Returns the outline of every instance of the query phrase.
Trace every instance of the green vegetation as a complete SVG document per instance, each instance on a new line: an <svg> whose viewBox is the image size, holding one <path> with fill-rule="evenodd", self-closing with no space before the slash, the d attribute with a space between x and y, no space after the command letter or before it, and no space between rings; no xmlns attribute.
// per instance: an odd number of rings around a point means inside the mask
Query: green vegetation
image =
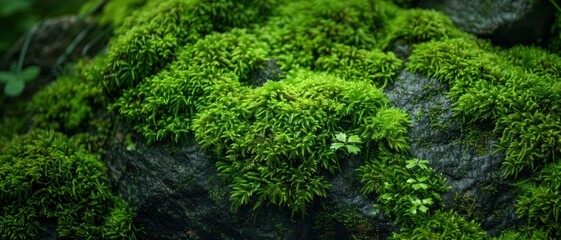
<svg viewBox="0 0 561 240"><path fill-rule="evenodd" d="M359 136L355 135L352 135L347 138L347 135L344 133L339 133L335 135L337 141L331 144L330 148L335 150L336 151L341 148L345 149L348 154L358 154L360 151L360 147L357 146L357 144L361 144L362 142Z"/></svg>
<svg viewBox="0 0 561 240"><path fill-rule="evenodd" d="M40 68L36 66L31 66L21 70L17 69L16 65L12 65L11 71L4 71L0 72L0 84L5 84L4 89L4 93L6 96L15 97L19 96L23 91L25 87L25 83L34 80L38 77L40 72Z"/></svg>
<svg viewBox="0 0 561 240"><path fill-rule="evenodd" d="M135 213L124 201L112 195L105 175L106 169L102 161L87 152L81 146L59 133L42 130L34 130L24 135L16 136L0 149L0 201L1 205L0 220L0 238L5 239L37 239L46 234L46 227L52 224L59 237L66 239L87 239L92 238L115 239L135 239L136 230L133 224Z"/></svg>
<svg viewBox="0 0 561 240"><path fill-rule="evenodd" d="M363 194L376 200L376 207L401 229L392 239L459 238L482 239L489 238L475 221L443 208L442 194L449 189L442 175L431 168L428 160L412 158L408 141L410 118L404 111L390 107L382 89L392 84L405 65L407 71L436 78L448 85L455 116L465 124L483 125L482 129L492 129L506 158L502 166L505 176L515 179L528 178L516 184L516 215L528 223L505 232L499 239L532 237L556 238L560 236L559 225L561 130L561 57L534 47L517 47L501 49L458 30L444 14L432 10L402 9L388 1L376 0L333 1L329 0L236 0L127 0L109 1L100 16L100 22L114 27L114 35L105 52L93 59L85 59L70 72L36 94L25 105L31 116L28 134L16 136L26 130L25 116L11 113L12 109L2 116L0 135L0 194L2 207L0 238L37 238L46 233L44 227L55 222L56 230L62 238L135 238L134 212L123 200L111 195L101 162L85 150L99 151L112 123L100 119L105 107L120 120L129 124L150 143L163 142L180 145L185 138L194 136L202 148L216 159L217 174L231 190L228 194L233 211L248 205L254 209L271 205L289 209L293 215L303 214L328 194L330 177L339 173L340 165L351 158L365 159L355 172ZM332 213L318 217L318 222L341 223L355 236L365 237L376 232L366 219L357 219L352 213ZM16 95L24 89L22 83L36 75L33 70L0 75L7 95ZM255 73L267 70L269 62L281 69L280 78L256 84ZM438 118L446 109L429 109L432 127L441 131L447 129L447 123L440 123ZM412 54L405 62L388 50L407 45ZM413 1L393 1L400 6L408 6ZM127 135L127 142L132 150L135 146ZM0 96L1 104L8 98Z"/></svg>
<svg viewBox="0 0 561 240"><path fill-rule="evenodd" d="M479 224L465 219L461 216L454 212L443 212L439 210L427 219L419 224L414 228L401 229L402 231L394 235L389 239L468 239L488 239L487 233L480 229ZM515 237L510 239L516 239Z"/></svg>
<svg viewBox="0 0 561 240"><path fill-rule="evenodd" d="M558 174L558 169L552 168L558 161L561 150L559 141L561 134L560 107L561 79L561 57L535 47L518 46L505 50L492 47L488 43L461 38L419 44L415 46L406 68L411 71L421 73L438 79L450 85L448 95L453 101L454 114L468 124L492 125L494 134L499 138L498 151L504 151L506 157L502 165L504 174L513 178L544 175L540 171L552 171ZM558 189L538 181L523 182L520 187L516 213L518 217L528 219L529 224L545 230L550 237L557 238L559 233L555 208L559 202ZM556 178L553 182L560 181Z"/></svg>
<svg viewBox="0 0 561 240"><path fill-rule="evenodd" d="M380 45L387 49L392 49L397 45L414 44L424 42L431 40L438 40L456 37L468 37L469 35L455 28L451 20L445 15L443 13L432 10L411 9L400 13L395 20L391 21L389 24L386 37Z"/></svg>
<svg viewBox="0 0 561 240"><path fill-rule="evenodd" d="M383 151L377 158L373 158L357 169L363 185L362 191L364 194L377 193L377 198L380 203L379 207L398 224L407 227L415 226L421 224L434 211L442 207L442 201L441 194L450 188L445 186L445 179L439 174L427 166L428 160L412 159L408 159L402 155L397 154L393 154Z"/></svg>
<svg viewBox="0 0 561 240"><path fill-rule="evenodd" d="M338 171L340 158L328 147L330 143L335 141L335 135L340 132L359 134L369 139L367 143L373 146L389 138L394 137L393 132L373 139L367 128L381 121L376 114L386 109L387 100L380 90L365 82L344 81L333 76L304 71L286 79L282 82L268 82L258 89L244 92L238 96L223 96L197 115L193 123L196 138L203 149L212 149L216 156L220 156L217 165L218 175L230 183L233 190L230 196L234 209L253 202L254 208L270 204L289 207L293 213L299 212L303 213L316 196L324 197L330 185L322 175L324 171L334 174ZM251 200L254 195L257 200ZM393 138L386 141L393 142Z"/></svg>

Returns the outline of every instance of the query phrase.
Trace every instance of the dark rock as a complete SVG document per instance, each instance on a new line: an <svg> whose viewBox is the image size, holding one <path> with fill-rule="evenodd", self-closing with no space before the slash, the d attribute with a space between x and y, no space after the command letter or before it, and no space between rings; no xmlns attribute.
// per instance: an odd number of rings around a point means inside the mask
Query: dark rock
<svg viewBox="0 0 561 240"><path fill-rule="evenodd" d="M457 27L464 31L475 34L481 37L491 39L494 43L505 46L512 46L518 44L530 44L537 43L539 44L549 36L552 23L553 23L555 10L552 4L547 0L482 0L478 1L466 0L419 0L418 7L435 9L443 11L454 23Z"/></svg>
<svg viewBox="0 0 561 240"><path fill-rule="evenodd" d="M137 223L146 233L146 239L317 239L319 231L326 231L314 221L317 217L316 212L324 211L324 205L333 205L327 213L330 216L352 216L359 224L351 226L341 226L341 229L334 229L336 236L349 239L350 235L363 233L371 236L376 235L384 239L397 229L388 219L383 218L373 206L373 202L359 192L355 170L363 161L358 157L342 163L342 172L330 180L333 185L325 199L318 198L308 215L291 217L288 209L275 207L265 207L254 211L248 207L242 208L236 213L230 212L228 201L228 188L222 185L216 175L214 160L200 151L198 145L191 139L172 145L157 144L147 145L139 138L134 150L127 150L124 133L116 135L107 150L104 158L109 170L109 178L115 192L138 209ZM348 230L357 226L361 228Z"/></svg>
<svg viewBox="0 0 561 240"><path fill-rule="evenodd" d="M259 87L261 86L268 81L275 81L279 80L282 74L282 70L280 68L276 63L275 59L264 62L260 68L256 69L252 72L251 72L249 77L250 83L254 86Z"/></svg>
<svg viewBox="0 0 561 240"><path fill-rule="evenodd" d="M147 145L139 139L135 150L129 151L123 142L123 135L118 134L113 144L108 147L104 158L109 170L109 178L113 185L114 191L125 199L138 209L138 225L142 227L146 233L145 239L309 239L311 226L305 219L290 218L290 213L278 208L268 207L253 211L248 208L241 208L237 214L230 212L227 197L227 188L223 187L216 175L214 165L215 161L199 151L199 146L191 139L171 146L160 144Z"/></svg>
<svg viewBox="0 0 561 240"><path fill-rule="evenodd" d="M494 153L496 141L485 127L479 126L469 126L478 130L468 130L457 121L452 114L450 100L445 97L449 86L434 79L403 71L395 83L386 90L386 94L394 106L404 110L411 115L412 125L410 130L412 153L413 157L429 160L433 168L443 173L452 189L444 195L443 199L447 206L482 221L482 225L492 236L498 233L501 228L516 221L514 213L514 196L508 186L508 182L501 177L500 165L504 158L502 153ZM465 209L471 206L465 202L470 202L474 209Z"/></svg>

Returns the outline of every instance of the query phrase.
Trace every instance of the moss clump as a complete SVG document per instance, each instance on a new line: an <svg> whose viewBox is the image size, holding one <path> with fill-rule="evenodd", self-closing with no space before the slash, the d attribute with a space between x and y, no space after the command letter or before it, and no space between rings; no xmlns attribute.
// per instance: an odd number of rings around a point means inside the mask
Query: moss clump
<svg viewBox="0 0 561 240"><path fill-rule="evenodd" d="M379 1L369 0L335 1L327 0L314 0L312 1L292 1L280 7L261 30L267 34L262 37L272 48L272 58L277 59L282 70L287 71L294 68L305 67L311 68L320 56L329 56L336 43L360 49L371 50L377 41L377 32L383 25L385 20L380 11Z"/></svg>
<svg viewBox="0 0 561 240"><path fill-rule="evenodd" d="M357 169L363 186L361 190L363 194L367 194L376 193L379 206L387 216L391 217L395 222L403 227L410 227L419 225L433 212L443 206L441 195L449 188L445 186L445 180L442 175L427 166L428 161L417 159L409 159L403 155L393 154L382 150L378 156L369 160L362 166Z"/></svg>
<svg viewBox="0 0 561 240"><path fill-rule="evenodd" d="M447 212L437 211L425 221L413 228L403 229L398 233L394 233L390 239L488 239L487 233L481 229L479 224L465 219L461 216L454 212Z"/></svg>
<svg viewBox="0 0 561 240"><path fill-rule="evenodd" d="M193 121L196 139L204 149L211 149L220 159L217 164L218 174L229 183L233 190L230 197L234 208L251 203L255 208L267 204L289 207L293 213L304 211L316 196L325 196L327 190L330 186L323 175L324 171L335 173L339 168L339 157L328 147L337 132L356 133L372 137L372 129L364 126L376 125L377 113L386 109L387 100L381 91L364 82L347 82L329 75L309 72L300 72L282 82L268 82L260 88L242 93L236 97L227 97L220 99L200 113ZM385 138L381 137L370 143L373 145L382 143Z"/></svg>
<svg viewBox="0 0 561 240"><path fill-rule="evenodd" d="M391 52L386 53L376 50L369 51L345 45L338 44L334 44L334 47L330 49L330 55L324 55L319 57L314 64L314 69L320 71L325 71L333 74L345 79L367 81L379 86L384 86L388 83L392 83L396 78L401 68L402 61Z"/></svg>
<svg viewBox="0 0 561 240"><path fill-rule="evenodd" d="M114 103L110 105L111 109L118 112L128 121L134 124L136 130L142 134L151 142L171 139L177 141L188 133L191 127L191 121L197 111L212 103L214 97L223 94L230 94L237 91L232 89L215 89L214 85L240 86L240 82L249 82L248 78L251 72L258 68L266 59L267 48L263 43L257 42L256 37L241 30L234 30L227 33L219 34L211 34L198 41L192 46L186 48L178 55L178 59L163 70L151 77L147 78L137 86L129 89Z"/></svg>
<svg viewBox="0 0 561 240"><path fill-rule="evenodd" d="M123 24L115 31L116 36L111 41L108 48L106 65L104 69L105 89L111 97L118 96L125 89L135 86L146 77L158 72L176 58L176 49L195 42L212 31L224 31L237 26L245 26L253 22L258 21L275 5L276 0L260 1L230 1L224 0L216 1L194 0L172 0L168 1L150 1L130 17L124 20Z"/></svg>
<svg viewBox="0 0 561 240"><path fill-rule="evenodd" d="M53 228L60 237L66 239L85 239L92 238L115 239L134 239L136 230L133 224L135 213L127 204L117 197L112 195L105 175L106 169L103 163L94 156L87 153L81 146L59 133L42 130L34 130L24 135L17 136L0 149L0 201L1 205L0 220L0 238L5 239L37 239L47 234L45 227Z"/></svg>
<svg viewBox="0 0 561 240"><path fill-rule="evenodd" d="M561 201L561 161L544 166L540 173L532 178L518 183L517 186L518 196L516 204L516 215L527 220L529 224L543 230L552 238L557 238L561 237L561 214L561 210L558 206Z"/></svg>
<svg viewBox="0 0 561 240"><path fill-rule="evenodd" d="M434 77L450 85L449 97L453 100L453 111L468 124L487 124L493 126L493 134L499 138L498 151L505 151L505 157L502 168L506 176L535 176L545 169L559 175L559 169L553 167L561 153L559 138L561 134L561 123L559 113L561 104L560 57L538 48L519 46L508 49L494 48L483 42L463 38L417 44L407 65L408 70ZM558 190L542 182L533 180L520 185L516 214L520 217L528 219L529 225L545 230L550 236L557 236L559 227L555 216L546 214L557 212L550 209L554 203L559 201Z"/></svg>
<svg viewBox="0 0 561 240"><path fill-rule="evenodd" d="M219 159L217 164L218 174L233 187L230 199L235 210L241 205L252 204L254 208L270 204L289 207L293 213L303 212L317 196L325 196L330 185L323 176L324 172L335 173L339 170L339 157L328 147L337 132L360 134L371 140L366 148L394 141L391 137L401 137L402 132L380 131L379 135L373 134L373 130L370 126L379 127L378 121L384 121L376 114L386 110L387 100L380 90L364 82L347 82L329 75L309 72L300 72L282 82L269 82L254 90L242 92L236 96L224 96L198 114L192 123L196 138L203 148L212 150ZM398 125L407 121L399 118L407 115L398 115L397 128L406 128ZM394 148L400 149L399 140Z"/></svg>
<svg viewBox="0 0 561 240"><path fill-rule="evenodd" d="M442 13L434 10L417 9L405 10L389 23L386 30L387 33L385 38L381 45L385 48L389 48L391 49L397 45L409 45L424 42L431 40L439 40L443 39L468 36L468 34L462 32L456 28L448 17Z"/></svg>

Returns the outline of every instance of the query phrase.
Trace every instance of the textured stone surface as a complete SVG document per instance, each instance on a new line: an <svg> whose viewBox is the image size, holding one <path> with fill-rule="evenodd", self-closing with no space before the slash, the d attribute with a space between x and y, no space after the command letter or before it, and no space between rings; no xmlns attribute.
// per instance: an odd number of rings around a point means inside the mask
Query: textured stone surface
<svg viewBox="0 0 561 240"><path fill-rule="evenodd" d="M404 110L410 114L412 119L412 126L410 130L412 153L414 157L429 160L433 168L443 173L447 180L447 185L452 186L451 190L443 196L446 205L459 211L470 211L465 207L472 207L472 216L482 219L482 227L492 235L498 234L499 229L516 220L513 204L514 196L508 188L508 183L501 179L500 164L504 158L503 154L494 153L496 140L486 135L484 131L474 133L463 129L452 115L450 100L446 99L447 85L435 79L421 76L403 71L394 85L389 87L386 92L387 97L391 99L393 105ZM473 206L467 206L466 201L473 201Z"/></svg>
<svg viewBox="0 0 561 240"><path fill-rule="evenodd" d="M311 226L302 220L291 221L288 214L280 211L276 208L265 208L258 211L253 211L241 208L237 215L230 212L226 194L227 189L221 187L215 173L214 161L204 154L200 152L197 144L190 140L172 146L160 145L147 145L139 141L135 150L128 151L124 142L118 140L123 138L117 136L106 153L105 159L109 169L109 178L113 185L115 191L122 196L138 209L138 223L147 233L146 239L268 239L306 239L310 230Z"/></svg>
<svg viewBox="0 0 561 240"><path fill-rule="evenodd" d="M476 34L482 37L490 38L495 43L507 46L536 43L540 39L544 39L550 34L550 30L555 10L548 0L455 0L420 0L418 6L424 8L431 8L443 11L454 23L457 27L464 31Z"/></svg>

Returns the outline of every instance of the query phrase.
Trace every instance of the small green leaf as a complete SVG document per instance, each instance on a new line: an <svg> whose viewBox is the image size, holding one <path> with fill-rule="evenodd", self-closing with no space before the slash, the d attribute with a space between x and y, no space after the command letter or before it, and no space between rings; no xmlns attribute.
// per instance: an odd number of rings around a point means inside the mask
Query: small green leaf
<svg viewBox="0 0 561 240"><path fill-rule="evenodd" d="M362 142L359 136L355 135L352 135L349 137L347 142L350 143L362 143Z"/></svg>
<svg viewBox="0 0 561 240"><path fill-rule="evenodd" d="M407 163L406 168L410 169L416 166L417 164L417 160L415 159L409 159L411 160L407 160L406 163Z"/></svg>
<svg viewBox="0 0 561 240"><path fill-rule="evenodd" d="M22 80L18 79L14 79L12 80L7 82L5 86L4 91L6 95L11 97L15 97L19 96L23 92L25 85L25 84Z"/></svg>
<svg viewBox="0 0 561 240"><path fill-rule="evenodd" d="M354 145L347 145L347 151L350 153L354 154L358 154L360 152L360 148Z"/></svg>
<svg viewBox="0 0 561 240"><path fill-rule="evenodd" d="M40 68L37 66L30 66L24 69L23 69L19 76L19 78L25 82L28 82L34 80L39 76L40 72Z"/></svg>
<svg viewBox="0 0 561 240"><path fill-rule="evenodd" d="M336 138L338 141L345 142L347 141L347 137L345 133L338 133L337 135L336 133Z"/></svg>
<svg viewBox="0 0 561 240"><path fill-rule="evenodd" d="M17 77L14 73L7 71L3 71L1 72L0 73L0 83L6 83L14 79L17 79Z"/></svg>
<svg viewBox="0 0 561 240"><path fill-rule="evenodd" d="M421 212L426 213L428 209L426 206L422 205L419 207L419 209Z"/></svg>
<svg viewBox="0 0 561 240"><path fill-rule="evenodd" d="M336 150L344 146L344 144L342 143L336 142L338 143L332 143L330 147L332 149Z"/></svg>

